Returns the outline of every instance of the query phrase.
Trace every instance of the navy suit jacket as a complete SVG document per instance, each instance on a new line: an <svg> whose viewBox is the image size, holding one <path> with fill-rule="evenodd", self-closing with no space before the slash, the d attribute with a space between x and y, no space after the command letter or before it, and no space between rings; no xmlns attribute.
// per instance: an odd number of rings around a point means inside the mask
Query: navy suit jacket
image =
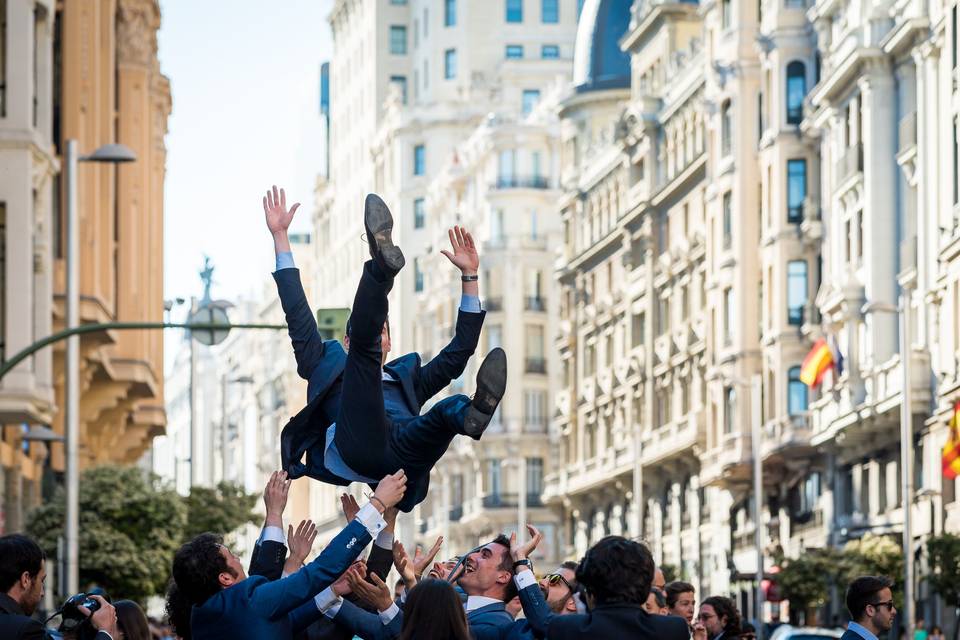
<svg viewBox="0 0 960 640"><path fill-rule="evenodd" d="M354 520L341 531L316 559L297 572L281 580L271 581L262 576L252 576L214 595L202 605L193 607L191 618L192 637L196 640L214 639L272 638L287 639L321 617L312 597L335 581L352 563L371 540L370 535L360 521Z"/></svg>
<svg viewBox="0 0 960 640"><path fill-rule="evenodd" d="M296 268L278 270L273 274L286 319L300 377L308 380L308 404L284 428L281 435L282 466L291 478L306 476L335 485L350 485L349 481L329 471L324 463L327 430L336 419L339 411L343 373L347 354L337 340L324 341L319 334L315 318L308 303ZM454 337L451 342L425 365L417 353L406 354L386 364L384 369L401 384L403 403L385 402L386 413L393 420L417 417L424 403L442 390L463 373L478 344L485 312L459 313ZM405 497L398 507L406 513L425 498L429 484L429 473L420 478L409 478Z"/></svg>
<svg viewBox="0 0 960 640"><path fill-rule="evenodd" d="M599 605L587 614L557 615L550 610L538 585L534 584L520 590L519 595L527 621L536 638L546 638L550 640L562 640L582 638L618 640L622 638L630 638L638 640L689 640L690 632L686 621L682 617L650 615L639 606L621 604Z"/></svg>
<svg viewBox="0 0 960 640"><path fill-rule="evenodd" d="M862 636L855 632L849 629L846 629L840 639L841 640L866 640Z"/></svg>

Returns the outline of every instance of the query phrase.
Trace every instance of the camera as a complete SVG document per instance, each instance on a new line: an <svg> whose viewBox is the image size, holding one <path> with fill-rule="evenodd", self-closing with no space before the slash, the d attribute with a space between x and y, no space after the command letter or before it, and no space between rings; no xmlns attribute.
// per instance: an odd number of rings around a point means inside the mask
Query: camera
<svg viewBox="0 0 960 640"><path fill-rule="evenodd" d="M89 617L80 611L79 607L85 607L91 615L101 608L101 602L85 593L79 593L68 598L60 608L61 622L58 631L64 634L71 634L78 639L91 638L97 634L89 621Z"/></svg>

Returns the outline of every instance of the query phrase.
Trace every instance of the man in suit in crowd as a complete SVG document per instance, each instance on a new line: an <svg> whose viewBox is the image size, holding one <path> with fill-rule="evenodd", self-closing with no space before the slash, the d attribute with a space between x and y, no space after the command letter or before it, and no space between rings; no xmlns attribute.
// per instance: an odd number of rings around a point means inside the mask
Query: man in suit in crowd
<svg viewBox="0 0 960 640"><path fill-rule="evenodd" d="M892 592L893 580L885 576L862 576L855 579L848 587L845 598L846 606L851 617L851 621L840 640L874 640L891 629L896 613Z"/></svg>
<svg viewBox="0 0 960 640"><path fill-rule="evenodd" d="M721 596L710 596L702 601L696 623L693 627L693 640L733 640L739 637L742 631L742 619L733 599Z"/></svg>
<svg viewBox="0 0 960 640"><path fill-rule="evenodd" d="M474 640L499 640L514 623L513 617L507 612L506 604L518 593L512 579L512 563L508 538L502 534L491 542L476 549L467 555L459 571L458 583L467 595L464 608L470 633ZM403 624L403 614L398 605L393 601L391 590L387 587L376 594L370 589L369 596L378 600L379 615L374 615L361 610L349 602L340 600L334 590L318 596L318 602L325 599L327 607L324 613L345 629L366 640L389 640L399 637Z"/></svg>
<svg viewBox="0 0 960 640"><path fill-rule="evenodd" d="M361 508L354 519L333 540L316 559L291 575L272 582L261 576L247 578L239 561L213 534L201 534L180 548L173 560L173 578L183 598L193 606L190 625L193 640L263 638L288 639L320 618L322 614L314 597L341 576L356 559L366 545L387 526L381 513L400 502L406 487L405 473L401 470L382 479L368 504Z"/></svg>
<svg viewBox="0 0 960 640"><path fill-rule="evenodd" d="M16 534L10 534L0 537L0 638L7 640L41 640L46 637L44 626L31 617L43 598L46 573L44 552L36 542L27 536ZM96 640L119 640L117 629L117 616L114 607L99 596L90 596L100 602L100 607L92 616L86 608L80 606L80 611L89 617L92 627L97 630Z"/></svg>
<svg viewBox="0 0 960 640"><path fill-rule="evenodd" d="M613 639L630 638L641 640L689 640L689 632L686 622L677 616L650 615L642 608L648 596L654 576L655 568L652 556L645 546L618 536L607 536L589 550L576 571L576 580L585 593L589 612L585 614L559 615L551 611L535 578L528 557L542 539L542 533L528 524L530 539L527 543L519 544L512 538L511 552L516 570L516 580L527 621L535 637L553 640L565 640L569 638Z"/></svg>
<svg viewBox="0 0 960 640"><path fill-rule="evenodd" d="M371 259L365 263L343 343L322 340L294 264L287 231L298 204L287 210L284 191L274 187L263 200L266 222L274 240L277 268L274 275L296 357L298 374L308 381L308 405L286 425L281 436L282 463L292 479L305 475L331 484L346 485L356 481L374 485L378 477L402 467L408 475L409 487L399 508L406 513L427 496L430 471L457 433L479 439L492 418L506 387L506 356L501 348L491 350L478 371L475 397L457 395L443 399L421 416L422 405L461 375L477 346L484 317L478 295L479 258L471 235L458 226L448 232L453 249L442 253L461 271L462 297L454 337L432 360L424 364L415 352L387 362L391 344L387 296L405 260L401 251L392 241L393 217L384 202L374 194L366 196L364 221Z"/></svg>

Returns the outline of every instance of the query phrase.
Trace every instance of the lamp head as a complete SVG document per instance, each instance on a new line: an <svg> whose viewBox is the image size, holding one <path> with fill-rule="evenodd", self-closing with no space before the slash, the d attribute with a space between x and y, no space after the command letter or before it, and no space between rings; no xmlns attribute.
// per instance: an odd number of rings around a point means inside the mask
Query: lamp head
<svg viewBox="0 0 960 640"><path fill-rule="evenodd" d="M124 145L111 143L101 146L89 155L79 159L82 161L88 162L111 163L124 163L136 161L136 154L128 147Z"/></svg>

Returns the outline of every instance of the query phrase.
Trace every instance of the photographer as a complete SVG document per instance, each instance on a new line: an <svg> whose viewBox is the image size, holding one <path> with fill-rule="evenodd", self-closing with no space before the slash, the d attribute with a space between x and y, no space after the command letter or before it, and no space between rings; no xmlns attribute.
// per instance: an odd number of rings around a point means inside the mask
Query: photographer
<svg viewBox="0 0 960 640"><path fill-rule="evenodd" d="M0 537L0 638L12 640L42 640L45 636L45 630L42 624L31 617L43 597L46 573L44 552L35 541L25 535L11 534ZM91 596L100 602L100 607L92 616L88 609L80 606L79 611L89 618L94 629L98 630L96 640L118 640L115 609L99 596Z"/></svg>

